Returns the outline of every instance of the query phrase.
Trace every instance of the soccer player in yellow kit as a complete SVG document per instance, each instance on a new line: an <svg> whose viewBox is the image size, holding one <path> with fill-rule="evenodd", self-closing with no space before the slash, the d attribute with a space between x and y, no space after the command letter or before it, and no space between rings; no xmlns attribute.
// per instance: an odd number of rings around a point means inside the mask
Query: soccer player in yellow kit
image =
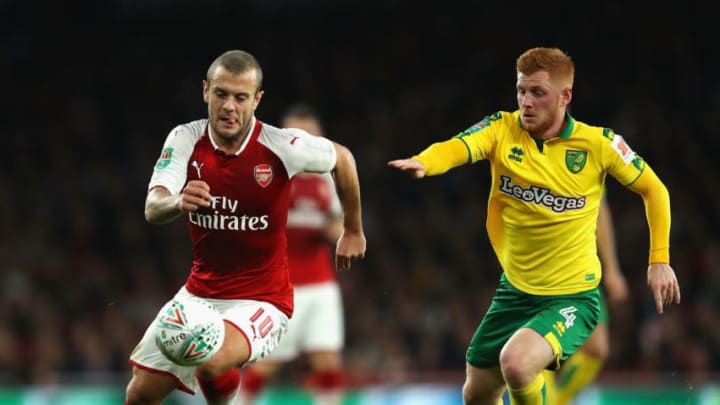
<svg viewBox="0 0 720 405"><path fill-rule="evenodd" d="M601 279L601 267L596 248L596 224L606 173L641 196L645 205L650 238L648 281L659 314L671 303L680 301L679 283L669 263L670 205L668 190L647 163L630 148L623 138L610 129L588 125L574 119L567 110L573 94L574 62L558 48L532 48L516 59L518 111L494 113L449 140L435 143L411 158L389 161L388 165L411 174L415 178L442 174L456 167L488 158L491 169L491 186L486 224L491 243L503 270L494 298L470 342L466 355L466 380L462 390L465 404L497 405L506 386L513 404L545 404L545 387L542 371L547 368L554 369L585 342L597 324L600 311L598 286Z"/></svg>
<svg viewBox="0 0 720 405"><path fill-rule="evenodd" d="M547 390L546 401L548 405L566 405L576 398L580 392L593 382L602 369L610 353L610 340L608 324L609 311L605 301L617 305L621 304L627 299L628 291L626 280L620 269L620 264L617 256L614 227L612 220L612 214L606 197L602 197L599 209L597 229L597 246L602 268L602 283L605 291L600 296L601 311L597 326L582 347L565 361L559 371L545 370L544 375Z"/></svg>

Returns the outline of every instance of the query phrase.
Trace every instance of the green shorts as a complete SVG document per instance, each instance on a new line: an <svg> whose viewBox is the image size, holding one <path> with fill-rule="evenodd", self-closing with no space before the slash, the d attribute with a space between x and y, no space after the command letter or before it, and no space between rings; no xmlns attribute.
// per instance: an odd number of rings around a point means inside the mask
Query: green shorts
<svg viewBox="0 0 720 405"><path fill-rule="evenodd" d="M609 318L609 314L606 302L605 294L599 288L599 295L600 313L599 317L598 324L607 324Z"/></svg>
<svg viewBox="0 0 720 405"><path fill-rule="evenodd" d="M577 294L554 296L538 296L525 293L512 286L503 274L490 307L475 332L466 353L466 361L477 368L491 368L499 366L499 355L504 345L515 332L521 328L529 328L537 332L549 342L555 355L555 364L548 365L549 369L559 368L560 363L576 351L588 338L598 323L600 315L599 288Z"/></svg>

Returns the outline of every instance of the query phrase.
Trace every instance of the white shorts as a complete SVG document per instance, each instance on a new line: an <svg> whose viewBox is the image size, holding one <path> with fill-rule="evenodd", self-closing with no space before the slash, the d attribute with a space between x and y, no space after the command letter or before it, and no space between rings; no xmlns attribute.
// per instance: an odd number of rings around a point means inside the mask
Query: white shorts
<svg viewBox="0 0 720 405"><path fill-rule="evenodd" d="M293 360L301 353L330 350L331 351L341 350L344 345L344 316L340 288L334 280L324 283L294 287L294 312L288 326L288 330L277 347L267 359L272 361L283 362Z"/></svg>
<svg viewBox="0 0 720 405"><path fill-rule="evenodd" d="M281 338L286 333L288 326L288 319L286 315L272 304L261 301L237 299L207 299L220 313L225 321L229 322L245 336L250 346L250 357L246 365L254 362L265 357L276 348ZM163 355L158 348L155 341L154 321L147 329L143 337L130 356L130 363L139 368L172 376L181 390L194 394L198 387L198 383L195 376L195 367L180 366L172 362ZM259 336L256 332L256 325L266 322L269 317L271 328L264 336ZM195 295L188 292L184 286L177 292L175 297L190 297Z"/></svg>

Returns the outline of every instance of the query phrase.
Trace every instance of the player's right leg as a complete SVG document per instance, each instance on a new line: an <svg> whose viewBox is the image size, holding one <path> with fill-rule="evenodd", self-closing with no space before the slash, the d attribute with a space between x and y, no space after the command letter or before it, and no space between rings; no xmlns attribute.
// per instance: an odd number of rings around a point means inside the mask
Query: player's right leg
<svg viewBox="0 0 720 405"><path fill-rule="evenodd" d="M177 386L174 378L170 375L151 372L135 366L133 369L133 375L126 389L126 396L125 405L160 405L162 402Z"/></svg>
<svg viewBox="0 0 720 405"><path fill-rule="evenodd" d="M240 384L240 374L238 368L245 364L250 357L252 349L244 332L236 327L233 323L225 320L225 337L220 351L209 361L196 368L196 378L208 404L217 405L228 405L236 403Z"/></svg>
<svg viewBox="0 0 720 405"><path fill-rule="evenodd" d="M287 332L288 317L270 303L261 301L236 299L219 300L211 299L209 301L214 304L225 320L225 338L222 348L210 361L197 367L196 374L204 394L209 404L227 405L236 404L240 395L241 377L238 368L252 364L268 356L278 345L282 336Z"/></svg>
<svg viewBox="0 0 720 405"><path fill-rule="evenodd" d="M275 374L284 364L294 360L299 354L299 344L300 334L303 329L303 323L301 323L304 317L305 309L301 302L297 299L299 287L295 287L295 308L293 316L287 323L287 329L283 335L277 346L268 356L242 369L242 380L240 390L240 405L251 405L258 399L267 385Z"/></svg>
<svg viewBox="0 0 720 405"><path fill-rule="evenodd" d="M463 388L463 401L465 405L491 405L502 404L502 395L505 388L505 384L500 367L500 354L506 342L527 321L529 312L534 309L530 306L522 305L523 294L509 284L503 274L492 302L473 336L466 352L466 378Z"/></svg>
<svg viewBox="0 0 720 405"><path fill-rule="evenodd" d="M491 368L478 368L468 363L466 365L466 378L463 387L462 395L463 397L463 404L468 405L502 405L502 396L505 388L505 384L499 367Z"/></svg>

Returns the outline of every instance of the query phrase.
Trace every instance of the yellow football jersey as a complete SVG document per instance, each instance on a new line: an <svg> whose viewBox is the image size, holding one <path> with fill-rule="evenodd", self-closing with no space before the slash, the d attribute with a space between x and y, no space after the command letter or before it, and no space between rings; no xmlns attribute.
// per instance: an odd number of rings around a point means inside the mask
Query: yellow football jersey
<svg viewBox="0 0 720 405"><path fill-rule="evenodd" d="M566 129L558 137L545 141L535 140L522 127L518 112L496 112L454 137L463 143L465 148L455 147L456 155L450 158L450 167L454 167L462 159L464 164L486 159L490 161L492 179L488 205L487 229L492 246L509 281L517 288L530 294L543 295L571 294L595 288L600 282L601 267L597 252L595 235L599 205L607 172L624 185L632 184L644 170L645 162L629 148L621 136L606 128L591 126L575 120L568 113Z"/></svg>

